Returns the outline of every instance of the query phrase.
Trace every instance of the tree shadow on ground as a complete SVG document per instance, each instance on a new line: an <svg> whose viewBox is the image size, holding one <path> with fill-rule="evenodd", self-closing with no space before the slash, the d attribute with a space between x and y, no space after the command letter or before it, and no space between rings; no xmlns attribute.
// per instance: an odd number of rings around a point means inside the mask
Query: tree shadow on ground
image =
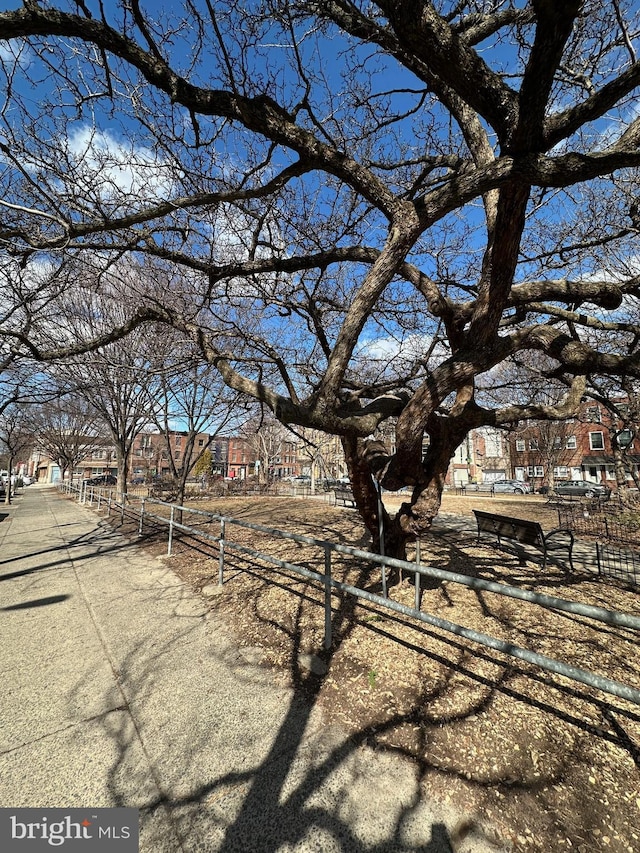
<svg viewBox="0 0 640 853"><path fill-rule="evenodd" d="M475 649L453 637L446 638L447 655L423 647L429 637L443 638L424 626L412 626L413 644L386 630L377 622L364 622L371 634L419 652L430 665L439 665L441 676L416 693L411 708L353 728L347 733L323 722L317 715L323 690L334 676L332 668L362 618L349 598L337 597L333 609L334 646L323 658L328 674L310 673L300 665L300 652L307 648L304 603L316 604L305 584L289 579L288 592L300 600L294 614L264 614L259 605L267 583L263 578L251 602L261 633L277 632L290 687L283 697L283 711L263 745L255 752L256 735L250 728L234 742L232 767L224 769L211 760L209 738L194 725L195 741L172 759L183 769L182 784L161 785L158 796L145 802L146 814L166 806L182 839L205 838L209 849L229 851L250 849L265 853L305 842L316 849L350 851L436 851L438 819L420 817L425 804L423 781L435 774L490 796L499 789L512 797L528 795L547 805L549 829L573 833L572 842L581 841L579 833L601 832L601 813L586 792L577 790L571 801L572 817L555 813L550 788L571 788L590 766L584 738L618 747L637 762L637 746L624 721L637 726L640 718L616 702L602 701L581 687L567 687L552 676ZM472 755L456 752L460 730L479 733L478 717L490 716L499 697L509 700L511 721L527 720L531 709L543 714L548 723L535 749L550 756L542 769L532 757L511 755L511 764L479 765ZM257 666L233 645L223 655L238 682L256 702L274 674ZM519 584L550 584L550 577L540 578L539 568L498 564L490 554L478 561L477 571ZM148 678L139 674L133 659L124 661L121 672L132 677L132 705L142 706L155 681L154 662L171 650L157 648L148 664ZM476 599L483 615L512 632L527 633L536 641L545 638L535 625L523 624L491 605L481 593ZM454 710L444 711L442 705L458 694L461 675L478 685L478 691ZM409 745L385 742L385 736L410 725L421 728L417 738ZM435 556L443 568L456 563L463 551L450 546ZM117 743L123 767L134 739L124 728ZM238 560L231 568L236 577L261 573ZM114 766L114 797L127 798L118 768ZM190 725L186 710L173 723L178 733ZM439 733L450 731L455 744L448 755ZM571 732L569 743L561 746L555 728ZM525 724L519 735L523 748L531 744ZM441 596L444 608L451 593L446 587L431 594ZM207 707L189 707L188 715L208 714ZM216 734L226 721L216 718L213 729ZM214 677L207 682L214 694L219 685ZM400 617L384 615L386 622L401 622ZM554 702L549 692L563 696L563 703ZM365 612L377 619L380 613L371 607ZM146 745L145 724L137 729ZM590 717L582 712L585 706L597 711ZM186 783L195 765L197 778ZM394 762L400 759L404 770L400 774ZM364 812L353 800L359 793ZM562 613L561 618L576 623L577 619ZM277 586L285 590L285 574ZM153 764L157 757L145 746ZM445 839L451 850L456 838ZM521 820L532 818L526 808Z"/></svg>
<svg viewBox="0 0 640 853"><path fill-rule="evenodd" d="M167 611L163 630L154 631L162 622L142 622L127 644L105 624L99 601L93 604L125 702L108 697L114 709L101 722L115 750L109 777L113 804L141 808L143 849L153 849L153 836L170 826L184 849L265 852L296 849L336 850L345 853L454 853L459 838L476 833L478 850L496 850L472 821L457 824L456 815L445 808L432 808L421 789L421 772L402 755L371 747L369 727L349 732L327 724L316 702L327 676L305 670L298 662L304 628L302 607L289 635L292 648L291 686L285 685L273 669L252 662L250 652L239 650L234 638L225 638L225 626L218 619L205 619L196 607L191 615L183 613L177 627L174 618L184 605L184 586L156 592L156 601L145 595L146 607ZM335 646L322 657L326 667L355 622L352 600L343 599L333 614ZM150 792L149 777L156 792Z"/></svg>

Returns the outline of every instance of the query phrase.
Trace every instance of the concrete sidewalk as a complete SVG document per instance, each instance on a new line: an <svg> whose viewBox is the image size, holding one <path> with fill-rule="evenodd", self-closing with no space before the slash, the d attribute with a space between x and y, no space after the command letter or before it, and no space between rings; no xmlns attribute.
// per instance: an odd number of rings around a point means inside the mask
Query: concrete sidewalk
<svg viewBox="0 0 640 853"><path fill-rule="evenodd" d="M415 766L399 757L374 752L323 722L320 714L259 663L259 652L239 652L221 623L167 567L115 533L92 512L40 485L26 488L10 508L0 507L0 666L3 688L0 704L0 805L7 807L139 807L142 851L257 851L324 851L392 853L450 853L460 816L424 800ZM484 837L472 834L455 846L456 853L496 851Z"/></svg>

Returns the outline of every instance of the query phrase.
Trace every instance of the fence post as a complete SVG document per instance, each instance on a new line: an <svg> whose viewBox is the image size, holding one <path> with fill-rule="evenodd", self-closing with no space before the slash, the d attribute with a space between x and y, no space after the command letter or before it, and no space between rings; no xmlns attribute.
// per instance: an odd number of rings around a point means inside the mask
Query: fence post
<svg viewBox="0 0 640 853"><path fill-rule="evenodd" d="M324 597L325 619L324 646L327 650L331 648L332 642L331 598L331 574L332 570L331 559L331 550L329 546L325 546L325 553L324 557L325 567L324 581L325 591Z"/></svg>
<svg viewBox="0 0 640 853"><path fill-rule="evenodd" d="M170 512L169 531L168 544L167 555L171 557L172 549L173 528L174 518L174 505L171 505Z"/></svg>
<svg viewBox="0 0 640 853"><path fill-rule="evenodd" d="M381 556L385 556L384 537L384 508L382 499L381 486L379 482L372 477L377 494L378 527L380 547L379 548ZM384 598L388 598L387 585L387 566L381 565L382 593Z"/></svg>
<svg viewBox="0 0 640 853"><path fill-rule="evenodd" d="M225 548L225 521L223 517L220 522L219 556L218 583L219 587L223 585L224 564Z"/></svg>
<svg viewBox="0 0 640 853"><path fill-rule="evenodd" d="M415 598L414 603L416 611L420 609L421 585L421 575L419 571L416 571L415 576ZM417 566L421 566L421 542L419 538L416 541L416 554L415 561Z"/></svg>
<svg viewBox="0 0 640 853"><path fill-rule="evenodd" d="M145 500L144 496L141 500L140 516L139 527L139 535L142 535L143 531L144 514L145 508Z"/></svg>
<svg viewBox="0 0 640 853"><path fill-rule="evenodd" d="M601 562L600 546L599 542L596 542L596 551L597 561L598 575L600 576L602 575Z"/></svg>

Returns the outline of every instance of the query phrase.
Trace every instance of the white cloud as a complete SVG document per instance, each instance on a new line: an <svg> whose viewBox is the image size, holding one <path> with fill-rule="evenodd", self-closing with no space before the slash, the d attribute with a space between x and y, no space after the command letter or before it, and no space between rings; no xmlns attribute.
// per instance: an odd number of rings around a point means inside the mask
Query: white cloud
<svg viewBox="0 0 640 853"><path fill-rule="evenodd" d="M96 129L84 124L68 137L66 144L67 154L72 167L72 173L69 178L79 182L84 189L91 187L101 200L114 202L125 197L134 197L149 201L169 198L172 193L176 177L172 167L161 159L150 148L128 144L112 135L109 131Z"/></svg>
<svg viewBox="0 0 640 853"><path fill-rule="evenodd" d="M10 42L4 42L0 43L0 63L12 68L16 65L23 69L27 68L31 65L33 57L32 51L24 40L17 39Z"/></svg>
<svg viewBox="0 0 640 853"><path fill-rule="evenodd" d="M411 366L417 362L426 361L431 370L451 353L442 343L433 344L433 337L427 334L410 334L402 337L396 337L392 335L370 339L361 343L354 354L353 369L366 371L376 375L378 379L388 379L394 376L402 376L407 374Z"/></svg>

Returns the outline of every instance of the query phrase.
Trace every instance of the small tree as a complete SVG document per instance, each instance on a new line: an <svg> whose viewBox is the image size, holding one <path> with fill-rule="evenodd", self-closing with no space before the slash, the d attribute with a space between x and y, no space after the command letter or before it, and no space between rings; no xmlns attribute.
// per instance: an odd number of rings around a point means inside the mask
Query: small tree
<svg viewBox="0 0 640 853"><path fill-rule="evenodd" d="M212 474L213 464L213 458L210 449L206 448L201 454L195 464L193 470L195 476L200 477L207 478Z"/></svg>
<svg viewBox="0 0 640 853"><path fill-rule="evenodd" d="M262 417L252 419L243 425L240 434L250 450L255 461L258 482L265 487L273 482L275 469L284 455L287 443L293 441L294 437L284 426L267 413L263 413Z"/></svg>
<svg viewBox="0 0 640 853"><path fill-rule="evenodd" d="M4 448L8 474L5 495L5 503L10 504L12 495L12 475L15 464L33 445L34 439L34 434L29 417L29 411L27 407L14 403L5 407L0 416L0 446Z"/></svg>
<svg viewBox="0 0 640 853"><path fill-rule="evenodd" d="M100 437L97 431L99 421L96 412L87 402L77 395L66 395L42 405L34 415L34 426L37 436L37 443L48 456L56 462L60 469L62 480L66 478L68 471L71 475L76 467L91 454L95 447L104 443L104 439Z"/></svg>
<svg viewBox="0 0 640 853"><path fill-rule="evenodd" d="M570 461L575 451L567 447L569 436L573 434L571 421L565 420L558 421L535 421L526 423L515 430L514 435L519 439L525 440L528 446L527 462L528 466L539 466L543 468L543 483L549 493L553 493L555 489L555 468Z"/></svg>
<svg viewBox="0 0 640 853"><path fill-rule="evenodd" d="M157 346L155 354L158 365L153 391L148 400L149 417L164 438L167 457L172 479L177 489L177 500L180 505L184 502L187 481L195 465L221 431L238 420L246 407L241 404L239 394L226 387L217 373L194 349L190 342L176 333L171 334L166 330ZM180 436L179 457L171 441Z"/></svg>

